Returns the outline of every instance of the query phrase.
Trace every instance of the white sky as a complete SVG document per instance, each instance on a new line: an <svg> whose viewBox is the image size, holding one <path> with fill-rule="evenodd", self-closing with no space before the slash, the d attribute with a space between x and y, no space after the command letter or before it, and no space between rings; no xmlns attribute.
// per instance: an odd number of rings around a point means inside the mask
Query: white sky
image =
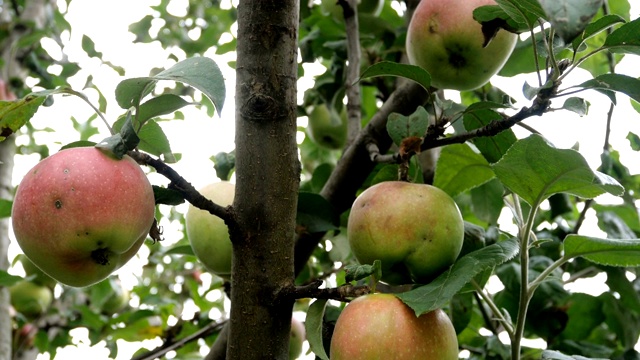
<svg viewBox="0 0 640 360"><path fill-rule="evenodd" d="M113 95L116 84L125 78L147 76L151 68L170 66L166 53L158 44L133 44L134 35L128 32L128 25L142 18L157 1L147 0L112 0L107 2L99 1L72 1L66 18L72 25L73 33L62 38L68 46L65 50L71 61L81 62L82 70L70 83L75 90L81 90L88 74L93 75L95 83L108 99L107 118L111 123L121 114ZM205 113L192 107L183 109L186 117L185 121L173 121L162 124L174 151L183 154L183 160L172 166L199 189L217 177L209 157L221 151L231 151L234 147L233 135L235 76L233 70L226 65L236 54L221 56L213 54L206 54L216 61L225 75L227 98L221 118L211 118ZM588 117L580 117L566 110L527 120L526 123L539 130L559 148L568 148L579 142L581 152L594 169L600 164L600 155L604 139L606 115L609 106L607 98L591 91L580 94L592 103ZM55 132L39 134L38 139L41 143L55 143L59 146L78 140L69 120L71 116L81 121L89 118L94 113L80 98L55 96L55 106L39 110L31 123L38 128L51 127ZM640 135L640 115L632 109L626 96L618 95L618 106L615 111L611 139L614 148L622 152L622 162L631 168L632 173L640 173L640 153L631 151L625 138L630 130ZM100 359L107 357L106 349L97 346L88 351L86 331L76 330L78 347L70 347L60 352L58 358L74 358L80 355ZM529 103L520 94L524 80L534 85L537 81L534 75L525 75L512 78L497 78L492 82L519 100L516 106L525 106ZM88 59L80 46L82 35L87 35L96 43L96 50L104 53L104 60L125 68L127 72L123 78L96 59ZM14 170L14 186L39 159L36 155L19 157ZM618 72L640 77L637 57L627 56L617 68ZM585 74L576 72L565 81L565 85L580 83L586 79ZM180 16L188 1L172 1L174 14ZM120 359L130 358L137 347L120 347ZM119 270L120 274L140 271L134 263ZM597 285L589 284L595 292L607 291L601 278ZM162 224L166 229L167 245L179 239L171 238L172 227ZM299 85L299 99L312 82L308 80ZM319 68L305 65L307 75L320 74ZM153 184L166 184L167 180L159 176L150 176ZM103 133L91 140L97 141L108 135L104 125L98 125ZM640 7L631 0L633 17L637 17ZM94 90L84 92L97 105L97 98ZM10 249L10 259L20 251L14 244ZM528 134L516 126L515 132L523 137ZM146 344L150 348L158 345L156 341ZM51 154L59 150L52 145ZM179 50L173 51L183 57ZM49 359L46 355L38 359ZM65 1L59 1L62 8ZM594 223L593 214L589 219Z"/></svg>

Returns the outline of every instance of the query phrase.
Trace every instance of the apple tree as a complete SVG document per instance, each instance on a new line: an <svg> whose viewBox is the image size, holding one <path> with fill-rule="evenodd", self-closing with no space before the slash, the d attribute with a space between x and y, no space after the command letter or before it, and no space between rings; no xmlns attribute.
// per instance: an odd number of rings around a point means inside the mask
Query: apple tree
<svg viewBox="0 0 640 360"><path fill-rule="evenodd" d="M92 345L105 346L110 357L117 358L131 342L139 345L132 358L281 359L299 356L301 339L306 339L310 358L362 357L504 359L637 358L640 329L640 251L636 157L640 146L637 125L640 82L634 63L640 54L638 5L626 0L406 0L241 1L188 0L180 17L171 12L177 1L164 0L128 28L139 46L157 42L165 49L169 66L148 69L148 76L128 76L125 68L111 63L91 37L82 37L84 53L112 69L117 80L112 103L78 64L52 58L41 45L42 39L59 39L59 31L72 29L58 7L49 12L58 29L18 20L30 1L17 2L5 11L12 29L22 31L18 44L23 77L11 73L0 106L0 142L17 142L16 155L3 158L3 177L11 177L6 167L36 151L44 162L66 152L89 148L114 163L135 162L148 175L155 199L155 218L145 239L129 263L114 273L85 270L77 276L93 279L79 284L60 263L84 270L107 265L114 245L108 236L128 231L129 221L141 217L143 204L132 209L120 203L117 225L99 226L116 215L101 206L129 197L133 187L117 176L114 165L78 157L56 170L62 179L54 197L31 196L25 206L20 189L3 183L0 216L11 222L17 243L25 242L24 228L36 230L28 242L43 245L26 247L13 259L0 258L0 300L14 297L10 312L0 313L0 357L15 358L56 353L73 342L73 330L84 329ZM171 126L191 120L183 112L195 106L217 123L231 121L219 116L229 105L235 108L235 148L209 154L217 178L208 179L217 190L193 187L193 179L175 169L191 154L173 152ZM56 110L72 123L77 139L66 143L39 142L38 109L55 106L66 94L97 111L88 119L77 119L69 109ZM92 268L55 250L83 237ZM60 237L60 247L37 238L50 235L57 220L70 226L85 219L82 228ZM81 184L112 189L100 205L91 200L72 176ZM234 90L226 87L220 61L228 58L236 79ZM67 205L62 193L80 200L71 221L59 216ZM52 186L54 177L36 168L23 177ZM427 319L437 317L444 323L439 334L430 333ZM83 89L70 85L77 76L86 76ZM97 166L107 174L87 181ZM389 314L399 307L406 321ZM566 137L575 144L557 146ZM368 196L383 184L385 191ZM424 195L432 187L439 195Z"/></svg>

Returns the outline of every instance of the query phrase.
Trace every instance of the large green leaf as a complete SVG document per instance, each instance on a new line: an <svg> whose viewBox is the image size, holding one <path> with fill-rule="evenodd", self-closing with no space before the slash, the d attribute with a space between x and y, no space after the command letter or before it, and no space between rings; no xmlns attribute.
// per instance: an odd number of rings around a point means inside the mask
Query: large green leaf
<svg viewBox="0 0 640 360"><path fill-rule="evenodd" d="M640 55L640 18L636 19L623 25L611 33L607 38L603 46L611 52L618 53L622 53Z"/></svg>
<svg viewBox="0 0 640 360"><path fill-rule="evenodd" d="M324 314L327 302L327 299L317 299L310 305L306 315L305 325L306 335L311 351L318 357L323 360L330 360L326 353L323 345L322 326Z"/></svg>
<svg viewBox="0 0 640 360"><path fill-rule="evenodd" d="M467 190L474 188L483 184L490 180L495 176L487 160L480 154L475 151L467 144L453 144L443 148L441 152L438 160L434 177L434 185L440 188L453 197Z"/></svg>
<svg viewBox="0 0 640 360"><path fill-rule="evenodd" d="M531 28L535 27L538 19L546 16L538 1L534 0L496 0L496 2L515 22L527 24Z"/></svg>
<svg viewBox="0 0 640 360"><path fill-rule="evenodd" d="M33 93L21 99L14 101L0 101L0 141L2 141L15 132L28 122L38 110L39 106L43 104L49 94L50 93Z"/></svg>
<svg viewBox="0 0 640 360"><path fill-rule="evenodd" d="M199 90L207 96L214 104L219 116L225 99L225 89L224 78L217 64L211 59L204 57L193 57L182 61L154 76L128 79L120 82L116 88L116 99L119 105L124 109L139 105L142 98L150 93L158 80L170 80L185 83Z"/></svg>
<svg viewBox="0 0 640 360"><path fill-rule="evenodd" d="M533 206L537 206L544 200L556 193L567 193L583 198L593 198L604 193L608 193L619 196L624 193L624 188L613 178L605 174L592 170L579 152L569 149L556 149L540 135L532 135L527 138L520 140L514 144L500 161L493 165L493 169L496 175L505 186Z"/></svg>
<svg viewBox="0 0 640 360"><path fill-rule="evenodd" d="M298 198L296 221L297 225L301 227L304 231L312 233L317 232L324 232L337 229L339 224L339 219L332 205L323 197L321 195L308 192L300 192Z"/></svg>
<svg viewBox="0 0 640 360"><path fill-rule="evenodd" d="M555 31L564 39L565 43L569 43L585 29L590 21L601 7L603 0L539 0L539 1Z"/></svg>
<svg viewBox="0 0 640 360"><path fill-rule="evenodd" d="M617 24L626 22L623 17L614 14L605 16L589 24L584 30L581 35L572 41L572 46L574 51L579 51L580 47L587 40L605 30Z"/></svg>
<svg viewBox="0 0 640 360"><path fill-rule="evenodd" d="M416 137L421 138L425 136L429 123L429 113L420 105L413 114L406 116L396 113L391 113L388 118L387 125L387 130L390 136L396 145L400 146L405 138Z"/></svg>
<svg viewBox="0 0 640 360"><path fill-rule="evenodd" d="M613 103L616 104L615 98L612 94L612 91L622 92L634 100L640 102L640 80L627 75L610 73L600 75L593 79L586 81L579 85L574 86L589 89L594 89L599 91L610 97Z"/></svg>
<svg viewBox="0 0 640 360"><path fill-rule="evenodd" d="M499 160L513 144L517 139L515 135L511 129L507 129L494 136L486 137L478 137L473 140L474 144L489 162L493 163ZM502 119L502 115L493 109L500 107L502 109L505 105L488 102L478 102L469 106L465 111L463 117L464 128L468 131L474 130L488 125L490 122Z"/></svg>
<svg viewBox="0 0 640 360"><path fill-rule="evenodd" d="M397 295L400 299L413 309L417 316L442 307L458 292L477 275L483 272L507 261L514 257L518 252L519 246L516 239L511 239L490 245L479 250L470 253L460 258L446 271L429 284L417 288Z"/></svg>
<svg viewBox="0 0 640 360"><path fill-rule="evenodd" d="M577 257L582 257L590 261L598 264L610 266L633 267L640 266L640 239L607 239L576 235L568 235L564 241L564 258L569 259Z"/></svg>
<svg viewBox="0 0 640 360"><path fill-rule="evenodd" d="M431 82L431 77L429 73L421 67L413 65L396 63L387 61L383 61L375 64L366 69L361 75L360 79L382 76L394 76L403 77L415 81L427 90L430 88Z"/></svg>

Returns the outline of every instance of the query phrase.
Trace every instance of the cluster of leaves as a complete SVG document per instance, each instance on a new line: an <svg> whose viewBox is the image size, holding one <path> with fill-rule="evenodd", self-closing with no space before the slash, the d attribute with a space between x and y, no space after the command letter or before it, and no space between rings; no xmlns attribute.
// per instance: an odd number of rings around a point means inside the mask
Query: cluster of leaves
<svg viewBox="0 0 640 360"><path fill-rule="evenodd" d="M592 357L627 358L638 355L634 348L640 333L640 303L637 254L640 248L637 241L640 223L635 205L639 182L608 146L599 172L591 169L577 151L556 149L537 134L520 140L508 129L497 134L443 147L432 178L415 157L409 165L409 176L416 182L431 181L457 199L467 225L464 256L433 282L398 295L419 314L441 307L447 308L457 329L461 348L469 351L472 359L510 359L513 353L497 336L506 331L513 339L524 337L545 339L548 350L523 348L523 356L562 359L567 354ZM71 343L69 329L87 327L92 344L105 340L115 358L118 338L128 341L161 338L167 346L215 323L210 313L223 313L224 286L221 280L199 281L202 269L190 252L185 233L172 248L148 244L149 255L138 285L132 289L133 304L115 315L100 313L101 299L115 289L111 280L80 291L64 287L54 306L38 320L16 317L16 329L32 322L39 327L35 344L40 351L55 354L57 348ZM499 6L477 10L476 17L482 21L502 19L511 31L533 34L534 42L523 37L500 75L509 76L552 68L538 84L524 87L530 99L576 93L590 88L601 92L616 104L618 91L639 102L639 80L612 72L610 68L626 54L640 55L640 21L629 19L629 1L609 0L610 14L602 13L600 1L590 1L591 6L570 7L569 18L581 20L567 23L561 5L573 1L498 0ZM160 41L166 48L180 47L189 58L168 70L153 70L149 77L124 80L116 91L117 102L126 113L112 126L117 133L105 145L120 154L135 146L168 162L179 161L156 119L191 104L180 95L154 92L157 80L177 80L203 92L219 112L225 96L218 67L201 56L213 48L218 55L235 49L235 40L219 45L220 36L230 33L236 17L234 8L221 10L219 1L190 1L185 17L178 18L167 12L168 0L154 7L155 13L130 26L138 42ZM337 166L341 152L322 148L307 138L299 145L304 176L298 206L298 236L327 232L296 280L299 285L331 277L340 285L361 279L358 268L340 267L355 264L345 236L346 212L336 213L320 193ZM401 64L407 22L392 6L400 3L386 0L380 16L360 16L362 120L365 125L399 86L398 75L429 87L429 74ZM304 76L303 63L318 63L325 67L300 106L301 117L308 106L323 102L338 108L345 95L347 45L345 23L323 13L319 5L300 5L300 76ZM453 124L450 137L465 134L505 118L501 111L512 108L508 94L490 85L461 94L461 104L434 95L411 116L391 115L387 125L391 139L402 149L403 140L410 136L441 138L442 132L429 135L428 118ZM308 308L303 301L296 310L308 311L309 343L319 357L326 351L330 330L341 310L320 300ZM597 296L567 291L567 283L605 273L610 291ZM40 84L53 90L22 97L20 108L32 113L54 94L72 92L61 82ZM577 235L587 209L596 210L599 226L610 240ZM359 188L398 177L399 164L378 164ZM573 88L557 88L576 66L588 70L595 78ZM212 156L221 178L227 178L234 166L232 153ZM13 132L27 124L13 122L26 116L10 116L13 110L3 107L7 114L0 118L0 130ZM512 210L518 231L511 234L497 222L505 206ZM562 108L585 115L589 104L576 96L566 99ZM183 227L183 214L173 208L157 214L163 220ZM623 197L621 205L605 205L591 199L605 192ZM505 289L490 295L482 288L494 273ZM200 344L190 343L174 350L183 358L198 352ZM154 18L164 21L164 28L153 38L149 32ZM186 304L197 306L199 312L184 320ZM10 201L0 203L0 216L9 216ZM85 39L85 50L99 58L90 39ZM210 347L216 336L214 331L202 336ZM95 131L88 121L82 141ZM3 274L3 285L19 280ZM570 66L560 71L562 59L569 59ZM540 32L538 18L549 23ZM195 41L188 33L196 30L201 34ZM364 274L377 272L375 265ZM74 74L66 71L61 79ZM489 328L490 336L480 332Z"/></svg>

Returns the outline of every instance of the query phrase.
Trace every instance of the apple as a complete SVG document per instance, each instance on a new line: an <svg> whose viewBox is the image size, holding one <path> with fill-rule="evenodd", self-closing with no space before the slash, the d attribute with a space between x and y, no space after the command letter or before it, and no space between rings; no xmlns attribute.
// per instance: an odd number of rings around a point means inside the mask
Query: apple
<svg viewBox="0 0 640 360"><path fill-rule="evenodd" d="M63 150L42 160L27 173L19 185L12 208L12 223L16 239L23 252L37 267L59 282L74 287L88 286L104 279L134 256L146 238L154 220L155 205L153 190L146 176L138 164L128 156L118 160L93 147L82 147Z"/></svg>
<svg viewBox="0 0 640 360"><path fill-rule="evenodd" d="M310 137L317 144L323 147L331 149L341 149L345 145L347 134L347 119L346 110L343 106L343 110L339 115L335 110L331 109L325 104L318 104L312 108L308 115L309 120L309 124L307 129Z"/></svg>
<svg viewBox="0 0 640 360"><path fill-rule="evenodd" d="M303 343L305 339L305 330L304 326L302 322L294 318L292 318L290 337L289 346L289 359L297 359L301 355L302 351Z"/></svg>
<svg viewBox="0 0 640 360"><path fill-rule="evenodd" d="M397 360L457 360L459 352L456 333L452 323L444 311L438 309L417 317L413 310L392 294L370 294L358 298L350 302L344 309L336 322L331 341L330 356L331 360L362 360L391 358Z"/></svg>
<svg viewBox="0 0 640 360"><path fill-rule="evenodd" d="M406 50L410 63L424 68L431 74L431 84L440 89L471 90L482 86L502 68L515 47L518 36L501 29L487 46L483 48L484 38L480 23L473 19L473 9L486 5L496 5L495 0L423 0L417 6L408 27L406 41Z"/></svg>
<svg viewBox="0 0 640 360"><path fill-rule="evenodd" d="M112 293L109 296L107 300L103 303L102 308L103 312L110 315L115 314L119 312L125 308L129 304L130 298L130 294L128 290L118 283L114 288Z"/></svg>
<svg viewBox="0 0 640 360"><path fill-rule="evenodd" d="M381 12L384 4L384 0L358 0L358 14L369 14L373 16L378 16ZM340 22L344 20L343 14L343 10L342 6L338 4L338 0L321 0L321 4L320 4L323 15L330 15L336 20Z"/></svg>
<svg viewBox="0 0 640 360"><path fill-rule="evenodd" d="M376 184L368 188L357 197L353 204L348 218L347 233L352 252L361 264L371 264L376 260L382 260L382 280L392 285L398 285L412 283L427 283L444 271L456 260L462 248L464 236L464 223L458 207L452 198L439 188L424 184L417 184L400 181L389 181Z"/></svg>
<svg viewBox="0 0 640 360"><path fill-rule="evenodd" d="M231 278L232 245L230 239L228 229L223 220L213 215L208 212L197 208L190 204L185 216L186 230L188 238L194 253L197 258L207 270L227 280ZM234 197L235 189L235 185L225 181L208 184L199 191L201 194L215 203L222 206L228 206L232 204Z"/></svg>
<svg viewBox="0 0 640 360"><path fill-rule="evenodd" d="M22 265L25 271L27 277L31 276L35 276L33 280L36 284L46 286L52 289L56 286L56 280L52 278L41 270L28 258L23 254L19 254L18 258Z"/></svg>
<svg viewBox="0 0 640 360"><path fill-rule="evenodd" d="M45 286L39 285L29 281L22 280L9 287L10 301L15 310L29 318L34 318L44 313L51 304L53 300L52 290Z"/></svg>

